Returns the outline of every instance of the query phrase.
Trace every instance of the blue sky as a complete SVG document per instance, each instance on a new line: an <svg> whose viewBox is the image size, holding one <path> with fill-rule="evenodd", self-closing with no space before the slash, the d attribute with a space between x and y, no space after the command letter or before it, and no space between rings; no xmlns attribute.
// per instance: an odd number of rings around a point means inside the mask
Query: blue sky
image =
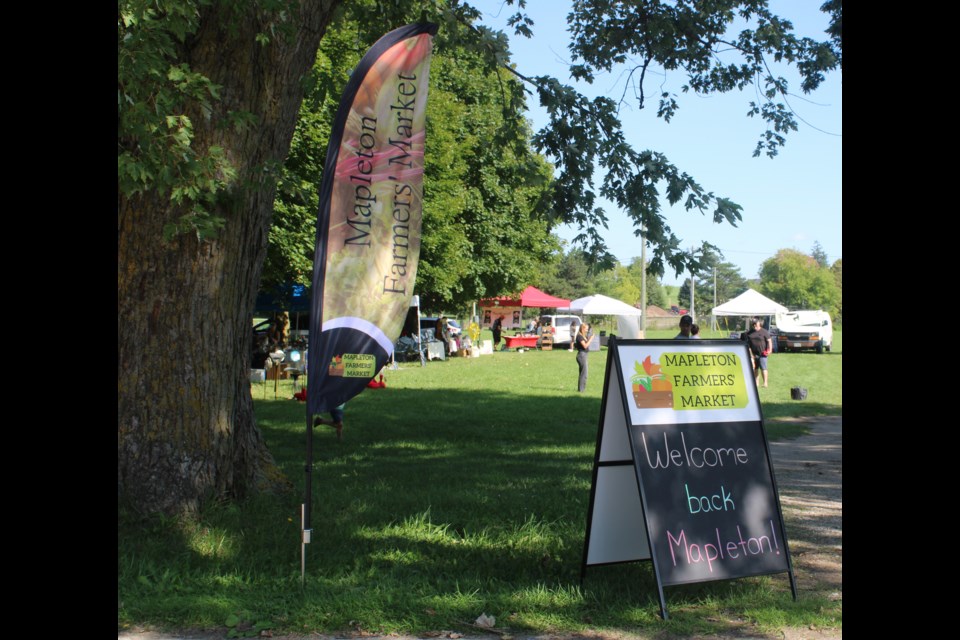
<svg viewBox="0 0 960 640"><path fill-rule="evenodd" d="M818 240L832 262L842 257L842 86L840 73L833 73L815 94L802 95L795 74L784 73L797 93L789 101L799 118L799 131L791 133L776 159L751 156L764 127L762 121L745 115L755 91L707 96L680 93L685 77L677 71L648 85L657 95L660 83L678 96L679 110L669 125L656 117L656 102L641 111L626 106L620 113L628 141L636 148L662 151L679 169L692 175L705 189L743 205L743 220L738 227L714 224L709 216L663 203L663 210L672 229L687 247L708 241L722 249L726 260L737 265L746 278L756 278L761 263L782 248L795 248L808 254ZM602 95L619 98L624 89L619 73L598 77L593 86L569 80L566 23L570 0L528 0L526 12L534 21L532 40L510 35L512 58L523 75L552 75L591 96ZM773 10L793 22L798 34L823 40L828 17L818 10L823 0L772 2ZM609 202L603 202L610 222L607 230L600 230L613 254L624 264L640 254L640 244L626 215ZM497 0L475 0L472 4L484 12L484 24L511 34L505 20L517 10ZM530 119L537 130L547 122L544 110L531 103ZM678 284L683 278L668 270L663 280L667 284ZM559 228L560 237L570 240L578 231L572 228Z"/></svg>

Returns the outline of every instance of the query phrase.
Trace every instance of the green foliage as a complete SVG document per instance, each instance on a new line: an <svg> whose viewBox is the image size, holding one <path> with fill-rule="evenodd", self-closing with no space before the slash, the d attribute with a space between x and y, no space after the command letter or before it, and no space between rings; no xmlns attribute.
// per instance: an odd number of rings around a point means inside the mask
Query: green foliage
<svg viewBox="0 0 960 640"><path fill-rule="evenodd" d="M648 274L647 285L647 306L651 305L656 306L662 309L669 310L670 304L665 289L659 279Z"/></svg>
<svg viewBox="0 0 960 640"><path fill-rule="evenodd" d="M830 268L840 293L840 297L836 307L836 311L833 315L833 323L836 325L842 325L842 259L837 259Z"/></svg>
<svg viewBox="0 0 960 640"><path fill-rule="evenodd" d="M320 182L332 124L338 107L340 94L353 68L363 55L349 29L330 28L322 42L311 74L307 81L309 88L300 109L288 156L280 173L274 205L274 213L261 283L261 290L270 290L292 283L310 285L312 276Z"/></svg>
<svg viewBox="0 0 960 640"><path fill-rule="evenodd" d="M835 275L828 269L820 266L814 258L793 249L781 249L774 257L767 260L760 267L760 292L772 299L792 309L822 309L836 315L840 301L840 292Z"/></svg>
<svg viewBox="0 0 960 640"><path fill-rule="evenodd" d="M827 255L819 241L815 241L811 252L811 256L820 267L825 268L829 268L829 263Z"/></svg>
<svg viewBox="0 0 960 640"><path fill-rule="evenodd" d="M556 261L541 273L536 285L540 289L557 297L566 298L571 300L596 293L596 275L585 252L580 249L572 249L565 253L561 253Z"/></svg>
<svg viewBox="0 0 960 640"><path fill-rule="evenodd" d="M641 283L639 270L635 272L631 272L630 268L618 262L611 268L598 275L596 286L596 290L590 293L597 293L621 300L632 305L639 302L641 295Z"/></svg>
<svg viewBox="0 0 960 640"><path fill-rule="evenodd" d="M591 263L590 257L582 249L574 248L565 253L558 253L556 261L545 265L540 277L535 283L541 289L559 297L574 299L599 293L634 305L639 303L641 292L642 263L639 257L633 259L629 267L615 262L611 268L599 270L597 263ZM648 303L662 307L667 303L662 285L657 277L648 271L647 278Z"/></svg>
<svg viewBox="0 0 960 640"><path fill-rule="evenodd" d="M821 7L821 11L831 14L830 25L826 32L831 36L831 41L833 45L833 49L836 53L839 63L842 69L842 0L827 0Z"/></svg>
<svg viewBox="0 0 960 640"><path fill-rule="evenodd" d="M224 219L208 211L221 191L235 179L236 173L221 146L198 148L194 145L194 123L197 118L210 119L220 88L180 59L183 42L198 29L201 10L210 0L169 0L159 3L142 0L121 0L118 4L118 190L128 197L154 192L184 211L177 220L166 225L163 232L167 239L178 233L193 231L201 238L211 238L223 224Z"/></svg>
<svg viewBox="0 0 960 640"><path fill-rule="evenodd" d="M412 7L404 3L365 3L346 6L324 42L315 73L316 90L308 101L314 118L321 104L328 123L348 70L382 31L382 24L359 19L375 10L389 25L422 18L440 23L428 111L429 138L425 184L424 241L418 288L437 306L462 304L471 299L518 290L529 281L536 265L545 263L550 249L541 221L578 224L582 230L576 239L589 263L611 268L614 262L601 235L608 215L596 204L601 195L628 214L651 242L650 272L704 270L706 249L686 253L662 214L661 201L710 214L716 223L738 224L742 207L703 188L658 151L634 149L624 138L619 110L624 99L588 98L552 77L525 77L510 61L505 35L482 26L480 12L467 4L442 2ZM651 70L681 71L688 81L682 90L703 93L735 91L756 84L760 98L750 112L765 119L770 128L757 148L772 156L784 144L786 132L797 128L793 114L782 102L790 83L771 69L794 66L804 92L815 90L826 73L839 66L837 46L795 36L791 23L771 13L765 0L702 3L649 0L628 5L601 0L579 0L569 16L573 77L587 81L630 62L628 84L640 109L645 106ZM311 256L306 230L296 239L294 229L305 229L312 203L298 204L281 194L276 211L281 219L272 235L265 282L303 279ZM504 77L504 69L532 88L549 114L549 125L532 136L533 145L552 162L555 174L552 184L547 166L530 153L523 141L529 133L522 117L524 98L521 84ZM288 163L287 187L299 188L319 181L319 157L304 171ZM669 120L679 107L675 94L660 92L659 116ZM531 22L520 10L508 21L519 34L532 35ZM316 134L298 133L298 139L315 143L327 134L315 123ZM595 167L603 171L602 183L594 185Z"/></svg>
<svg viewBox="0 0 960 640"><path fill-rule="evenodd" d="M523 116L523 99L516 94L505 103L502 91L517 92L517 82L499 70L487 71L482 60L462 48L439 49L431 73L433 83L428 108L428 148L439 152L426 154L424 232L418 288L426 306L464 305L478 298L517 292L534 280L558 245L550 235L544 214L551 173L549 165L528 147L529 130Z"/></svg>
<svg viewBox="0 0 960 640"><path fill-rule="evenodd" d="M595 293L600 293L633 305L639 304L641 297L641 288L643 273L642 259L636 256L628 267L618 263L611 269L602 273L597 279ZM660 279L654 274L648 271L646 278L647 297L646 304L653 305L663 308L666 304L666 299Z"/></svg>
<svg viewBox="0 0 960 640"><path fill-rule="evenodd" d="M748 288L747 283L737 266L729 262L723 261L723 256L718 250L708 249L702 259L703 269L697 273L694 290L695 310L699 317L706 314L714 307L714 272L716 276L716 304L720 305L741 294ZM680 288L679 293L679 303L681 307L689 307L690 293L690 279L686 278Z"/></svg>
<svg viewBox="0 0 960 640"><path fill-rule="evenodd" d="M682 89L702 94L740 90L755 84L761 100L751 103L748 115L761 117L769 126L754 151L773 157L785 142L785 134L797 128L796 118L786 102L789 82L774 72L771 65L792 66L799 72L801 90L812 92L839 63L839 41L824 43L795 36L791 23L771 13L765 0L703 2L647 0L628 4L606 0L577 0L569 17L573 78L591 82L597 73L621 70L626 79L624 95L619 102L605 97L590 99L554 78L517 75L535 89L550 118L549 125L535 135L534 142L559 171L554 186L554 216L558 220L579 225L582 230L576 241L583 243L591 260L612 263L599 230L606 226L606 213L595 204L599 194L607 198L628 214L652 243L651 269L661 275L668 264L678 273L703 268L695 253L684 253L661 211L661 199L712 215L714 222L739 223L741 206L709 192L657 151L637 151L624 139L619 110L631 90L639 110L644 108L650 81L662 87L660 76L678 70L688 78ZM658 116L670 121L679 104L672 93L660 89ZM481 29L475 29L495 52L500 41ZM596 166L605 173L599 189L594 186L593 175ZM661 71L654 82L647 77L652 70ZM839 14L841 7L825 6L824 10ZM527 27L516 31L526 35Z"/></svg>
<svg viewBox="0 0 960 640"><path fill-rule="evenodd" d="M483 91L477 105L502 108L504 120L473 129L489 145L523 137L521 86L493 73L496 65L507 69L534 89L550 116L550 125L532 138L537 149L547 154L558 172L548 199L531 191L517 210L549 212L550 221L581 224L581 241L590 260L612 265L601 234L607 214L596 205L597 195L606 196L643 228L652 245L651 269L659 275L668 264L678 272L700 266L695 255L685 254L661 212L660 199L711 214L716 222L738 223L740 206L708 191L658 152L634 149L624 140L619 113L621 102L605 97L589 99L551 77L527 77L511 67L504 35L479 25L480 12L466 4L441 2L415 6L405 2L350 3L325 39L310 106L301 119L306 120L320 108L326 121L352 62L382 33L383 25L427 18L441 23L437 54L457 60L463 76L480 74ZM842 55L842 1L828 0L821 9L831 14L830 42L795 37L791 23L771 13L765 0L709 2L647 0L626 5L605 0L578 0L570 14L572 77L588 81L627 63L628 86L640 110L650 94L648 74L654 69L683 72L688 82L681 89L702 94L738 90L755 84L761 99L751 103L750 114L762 117L770 127L756 149L775 156L788 131L796 129L795 117L784 101L790 83L772 65L795 67L803 92L815 91L827 73L840 66ZM183 209L178 218L165 225L168 236L190 230L209 238L225 223L211 206L237 175L222 147L198 148L193 141L197 119L211 119L220 88L181 59L181 48L197 28L203 8L212 0L123 0L118 3L118 187L128 197L154 190ZM303 147L326 139L323 122L305 123L297 133L301 140L285 173L277 227L271 237L271 255L266 265L267 283L304 280L309 261L303 229L313 210L313 194L322 159L302 152ZM457 265L447 283L429 258L423 268L441 301L462 300L519 286L530 265L503 270L489 283L481 274L492 268ZM283 0L265 1L262 30L255 39L262 47L292 30L291 12ZM461 250L514 248L514 240L496 228L488 248L478 241L480 234L463 240L447 238L433 245L444 261ZM516 145L522 181L542 181L546 169ZM658 89L658 115L669 120L680 106L675 93ZM251 113L221 114L222 127L247 128L256 124ZM508 22L519 34L533 36L530 19L520 10ZM495 190L480 190L483 207L507 213ZM490 170L508 190L518 176L504 176L503 166ZM598 190L593 181L595 166L605 173ZM437 216L438 232L450 234L450 225ZM529 254L528 247L517 247L510 259ZM480 166L489 156L463 158ZM375 13L378 21L353 19ZM543 259L538 245L532 259Z"/></svg>
<svg viewBox="0 0 960 640"><path fill-rule="evenodd" d="M529 148L530 131L523 117L525 103L517 81L441 30L435 41L427 109L427 151L425 157L423 231L417 286L423 308L448 309L461 307L478 298L515 292L530 283L556 248L544 215L551 173L549 165ZM278 192L262 286L266 287L289 281L308 283L312 272L317 196L331 125L344 84L362 55L382 33L366 19L377 5L368 1L344 6L322 44ZM393 8L399 22L419 19L417 14L402 15L404 5Z"/></svg>

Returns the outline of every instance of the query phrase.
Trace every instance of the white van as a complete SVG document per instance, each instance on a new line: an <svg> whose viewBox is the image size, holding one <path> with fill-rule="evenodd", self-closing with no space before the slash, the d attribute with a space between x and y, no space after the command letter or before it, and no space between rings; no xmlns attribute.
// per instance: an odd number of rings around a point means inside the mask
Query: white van
<svg viewBox="0 0 960 640"><path fill-rule="evenodd" d="M775 317L775 322L778 332L778 351L788 351L814 350L818 353L831 350L832 344L832 321L828 312L820 310L801 310L784 313L778 313Z"/></svg>
<svg viewBox="0 0 960 640"><path fill-rule="evenodd" d="M581 318L575 315L542 315L540 318L540 327L544 328L548 322L550 326L555 327L554 338L554 344L557 345L561 344L570 345L573 341L576 332L582 322Z"/></svg>

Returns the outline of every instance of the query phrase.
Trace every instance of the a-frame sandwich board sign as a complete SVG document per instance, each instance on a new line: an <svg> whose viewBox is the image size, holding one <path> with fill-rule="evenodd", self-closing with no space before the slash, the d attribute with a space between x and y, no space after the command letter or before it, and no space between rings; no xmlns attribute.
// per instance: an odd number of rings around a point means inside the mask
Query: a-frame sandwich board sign
<svg viewBox="0 0 960 640"><path fill-rule="evenodd" d="M590 566L652 559L663 619L667 616L664 586L788 572L794 599L797 587L785 535L781 508L747 343L730 340L620 340L610 338L585 537L581 580Z"/></svg>

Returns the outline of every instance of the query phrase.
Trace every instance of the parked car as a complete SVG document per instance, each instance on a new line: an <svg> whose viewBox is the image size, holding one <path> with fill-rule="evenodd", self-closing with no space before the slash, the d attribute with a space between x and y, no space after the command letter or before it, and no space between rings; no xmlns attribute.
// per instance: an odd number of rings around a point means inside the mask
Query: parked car
<svg viewBox="0 0 960 640"><path fill-rule="evenodd" d="M828 312L820 310L801 310L778 314L775 318L779 351L791 351L814 350L818 353L831 350L832 344L832 321Z"/></svg>
<svg viewBox="0 0 960 640"><path fill-rule="evenodd" d="M571 325L578 327L582 322L581 318L575 315L544 315L540 317L540 326L545 327L547 323L555 329L554 334L554 345L558 345L563 344L568 345L572 343Z"/></svg>

